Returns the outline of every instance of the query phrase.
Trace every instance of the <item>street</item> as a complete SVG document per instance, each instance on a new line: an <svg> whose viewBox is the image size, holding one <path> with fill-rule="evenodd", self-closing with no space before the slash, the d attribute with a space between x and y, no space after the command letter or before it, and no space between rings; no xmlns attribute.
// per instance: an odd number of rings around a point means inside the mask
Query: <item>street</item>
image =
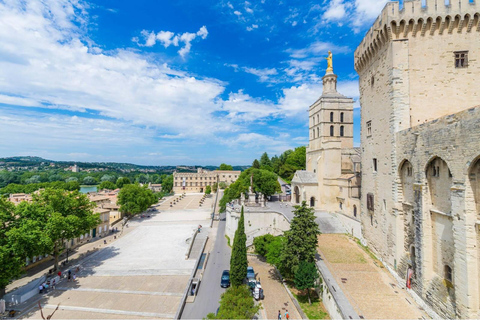
<svg viewBox="0 0 480 320"><path fill-rule="evenodd" d="M195 299L194 303L187 303L181 317L183 319L200 319L205 318L207 314L211 312L215 313L219 305L220 296L226 290L220 287L220 279L223 270L229 270L230 262L231 250L228 246L225 236L225 214L221 214L215 243L207 264L205 272L196 298Z"/></svg>

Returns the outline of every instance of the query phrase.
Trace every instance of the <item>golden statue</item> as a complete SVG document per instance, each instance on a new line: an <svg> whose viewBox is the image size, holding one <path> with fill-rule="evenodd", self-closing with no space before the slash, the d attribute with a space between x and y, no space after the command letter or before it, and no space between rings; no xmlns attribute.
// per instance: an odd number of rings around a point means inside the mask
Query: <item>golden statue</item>
<svg viewBox="0 0 480 320"><path fill-rule="evenodd" d="M333 73L333 64L332 55L331 51L328 51L328 55L329 54L327 58L325 58L327 61L328 65L326 70L326 74Z"/></svg>

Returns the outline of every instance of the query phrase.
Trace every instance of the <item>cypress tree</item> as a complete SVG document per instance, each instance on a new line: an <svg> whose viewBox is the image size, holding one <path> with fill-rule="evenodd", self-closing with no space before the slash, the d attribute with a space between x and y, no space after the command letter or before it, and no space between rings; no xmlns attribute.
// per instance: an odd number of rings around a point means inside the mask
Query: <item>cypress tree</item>
<svg viewBox="0 0 480 320"><path fill-rule="evenodd" d="M242 206L241 214L235 234L232 249L232 253L230 263L230 277L232 286L241 286L246 276L248 264L247 256L246 243L246 238L244 222L244 209Z"/></svg>

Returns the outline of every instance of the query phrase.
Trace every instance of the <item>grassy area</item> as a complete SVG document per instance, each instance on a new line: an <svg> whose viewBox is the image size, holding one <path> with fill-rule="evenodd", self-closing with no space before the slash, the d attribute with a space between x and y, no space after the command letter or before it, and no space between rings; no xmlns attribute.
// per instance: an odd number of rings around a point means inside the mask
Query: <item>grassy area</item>
<svg viewBox="0 0 480 320"><path fill-rule="evenodd" d="M312 303L310 306L306 290L304 291L299 291L295 289L291 289L293 294L299 303L303 311L309 319L330 319L329 315L319 297L314 290L310 290L310 295Z"/></svg>

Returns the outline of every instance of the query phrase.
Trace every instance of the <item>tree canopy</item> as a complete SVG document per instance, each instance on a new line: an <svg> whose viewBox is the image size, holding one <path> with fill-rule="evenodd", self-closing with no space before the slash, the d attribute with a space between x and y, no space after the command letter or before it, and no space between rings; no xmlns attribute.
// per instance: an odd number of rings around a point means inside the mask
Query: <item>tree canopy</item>
<svg viewBox="0 0 480 320"><path fill-rule="evenodd" d="M239 285L241 286L231 287L223 293L221 297L219 310L217 315L210 313L207 315L207 319L253 319L260 309L260 305L256 305L250 292L250 289L245 285Z"/></svg>
<svg viewBox="0 0 480 320"><path fill-rule="evenodd" d="M232 249L232 253L230 263L230 277L232 286L240 286L245 278L247 273L248 262L247 258L246 239L245 229L244 222L244 211L243 207L242 207L237 229L235 233Z"/></svg>
<svg viewBox="0 0 480 320"><path fill-rule="evenodd" d="M316 283L315 283L319 276L317 268L314 262L301 261L295 274L294 282L297 289L302 290L307 290L307 293L309 304L311 304L310 291L311 288L315 287Z"/></svg>
<svg viewBox="0 0 480 320"><path fill-rule="evenodd" d="M23 202L18 205L16 212L19 221L22 221L22 227L26 230L30 228L33 230L39 230L38 235L37 242L42 244L45 249L44 253L49 253L55 257L55 268L58 269L58 257L64 249L64 244L67 240L76 238L83 234L88 233L100 223L99 215L93 213L94 203L90 202L87 196L76 191L71 192L63 190L47 188L39 193L33 195L33 199L32 203Z"/></svg>
<svg viewBox="0 0 480 320"><path fill-rule="evenodd" d="M116 185L112 182L108 180L105 180L100 183L98 187L99 190L105 189L112 190L116 189Z"/></svg>
<svg viewBox="0 0 480 320"><path fill-rule="evenodd" d="M234 168L230 165L228 165L224 163L222 163L219 167L218 171L219 170L232 171L233 169Z"/></svg>
<svg viewBox="0 0 480 320"><path fill-rule="evenodd" d="M295 274L301 261L310 262L314 262L318 241L317 237L320 233L317 223L315 221L315 217L313 209L307 206L304 200L301 205L295 206L294 217L291 222L290 229L284 233L286 240L285 245L282 251L281 260L282 271L288 276L291 277Z"/></svg>
<svg viewBox="0 0 480 320"><path fill-rule="evenodd" d="M267 171L271 171L279 175L280 177L288 182L290 182L294 175L295 171L300 170L304 170L306 166L306 146L296 147L295 150L287 150L279 156L275 156L270 159L267 153L263 153L259 162L256 158L252 165L253 168L266 170Z"/></svg>
<svg viewBox="0 0 480 320"><path fill-rule="evenodd" d="M131 180L129 178L125 177L119 177L116 182L117 189L118 188L124 188L122 187L128 184L131 184Z"/></svg>
<svg viewBox="0 0 480 320"><path fill-rule="evenodd" d="M146 187L148 186L141 186L137 184L128 184L123 186L118 195L118 199L117 204L121 205L120 206L120 211L125 214L126 214L128 219L146 210L150 206L155 203L156 203L157 199L153 192Z"/></svg>

